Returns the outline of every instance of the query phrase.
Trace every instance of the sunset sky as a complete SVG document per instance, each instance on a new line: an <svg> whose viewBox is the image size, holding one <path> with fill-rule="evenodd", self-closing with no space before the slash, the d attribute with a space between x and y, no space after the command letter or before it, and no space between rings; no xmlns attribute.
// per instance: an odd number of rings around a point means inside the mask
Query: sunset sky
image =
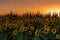
<svg viewBox="0 0 60 40"><path fill-rule="evenodd" d="M37 11L41 12L45 12L49 10L60 10L60 0L0 0L0 14L4 15L4 14L8 13L9 12L17 12L19 14L20 13L21 14L23 12L37 12ZM3 13L5 13L3 14L1 13Z"/></svg>

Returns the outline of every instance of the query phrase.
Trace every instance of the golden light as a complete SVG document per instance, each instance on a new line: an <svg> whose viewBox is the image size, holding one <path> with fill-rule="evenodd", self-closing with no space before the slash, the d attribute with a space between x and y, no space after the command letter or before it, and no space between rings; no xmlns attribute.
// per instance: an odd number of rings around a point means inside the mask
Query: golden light
<svg viewBox="0 0 60 40"><path fill-rule="evenodd" d="M52 17L53 14L57 14L59 17L60 13L60 9L48 9L50 10L46 10L44 13L50 14L49 13L51 14Z"/></svg>

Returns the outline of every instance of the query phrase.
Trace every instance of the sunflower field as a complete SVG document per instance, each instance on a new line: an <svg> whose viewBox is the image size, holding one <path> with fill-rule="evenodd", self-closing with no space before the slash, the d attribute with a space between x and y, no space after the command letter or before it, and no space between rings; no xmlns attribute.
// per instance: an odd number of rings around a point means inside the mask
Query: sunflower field
<svg viewBox="0 0 60 40"><path fill-rule="evenodd" d="M33 15L29 14L25 14L20 16L15 15L11 13L9 14L4 16L0 16L0 40L60 40L60 17L57 16L59 15L52 15L54 16L48 15L44 16L39 14L35 14Z"/></svg>

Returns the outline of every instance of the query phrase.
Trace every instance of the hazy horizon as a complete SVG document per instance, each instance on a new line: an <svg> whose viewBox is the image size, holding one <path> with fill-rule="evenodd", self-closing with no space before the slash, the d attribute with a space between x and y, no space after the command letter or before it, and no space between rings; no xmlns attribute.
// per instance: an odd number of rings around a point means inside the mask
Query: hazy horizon
<svg viewBox="0 0 60 40"><path fill-rule="evenodd" d="M0 0L0 15L3 15L12 11L13 12L15 12L19 14L19 13L28 12L46 12L50 10L54 10L52 11L56 10L60 10L60 0Z"/></svg>

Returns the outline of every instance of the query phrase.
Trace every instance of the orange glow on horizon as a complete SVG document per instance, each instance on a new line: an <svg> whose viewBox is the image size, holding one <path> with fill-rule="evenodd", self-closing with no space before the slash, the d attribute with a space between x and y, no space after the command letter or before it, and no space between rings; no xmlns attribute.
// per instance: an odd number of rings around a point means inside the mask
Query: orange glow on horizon
<svg viewBox="0 0 60 40"><path fill-rule="evenodd" d="M11 12L15 12L19 14L23 14L25 12L35 12L33 13L39 12L43 13L43 14L49 11L51 12L54 11L52 12L56 11L56 13L59 9L60 12L60 5L55 4L57 5L52 4L54 5L50 4L46 4L48 5L44 5L40 6L41 5L36 6L38 5L31 7L32 6L28 7L30 6L23 7L19 8L21 7L17 8L12 7L14 8L12 9L1 10L0 13L5 13L5 14ZM2 15L3 15L4 14L2 14Z"/></svg>

